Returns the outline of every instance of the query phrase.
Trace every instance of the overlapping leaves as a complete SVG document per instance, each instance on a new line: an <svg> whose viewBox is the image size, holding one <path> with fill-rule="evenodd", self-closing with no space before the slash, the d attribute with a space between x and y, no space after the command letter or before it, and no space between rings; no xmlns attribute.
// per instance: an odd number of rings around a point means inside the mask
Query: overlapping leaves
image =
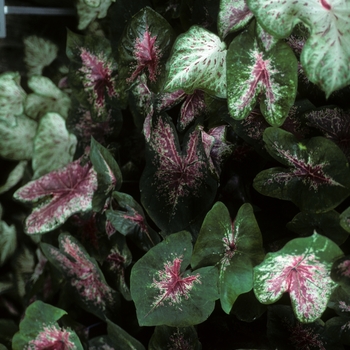
<svg viewBox="0 0 350 350"><path fill-rule="evenodd" d="M253 267L262 261L264 254L260 230L254 216L252 208L250 204L244 204L238 212L236 217L232 223L230 215L225 205L218 201L209 212L205 218L195 245L191 263L192 268L214 265L218 265L220 271L219 276L219 286L221 306L225 312L229 314L234 303L239 295L250 291L253 287Z"/></svg>
<svg viewBox="0 0 350 350"><path fill-rule="evenodd" d="M300 1L289 0L281 2L278 0L269 1L267 4L265 0L247 0L247 4L264 28L279 38L284 38L290 35L294 26L300 21L304 23L310 30L311 35L305 44L301 54L301 63L310 81L320 86L326 93L327 98L334 91L343 87L350 83L350 67L349 63L350 53L350 4L347 0L333 1L322 0L318 1L314 0Z"/></svg>

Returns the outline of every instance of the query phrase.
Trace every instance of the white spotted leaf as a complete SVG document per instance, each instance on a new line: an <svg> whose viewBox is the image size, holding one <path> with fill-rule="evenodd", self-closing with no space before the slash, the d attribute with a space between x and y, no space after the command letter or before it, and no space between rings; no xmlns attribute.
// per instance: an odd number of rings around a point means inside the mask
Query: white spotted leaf
<svg viewBox="0 0 350 350"><path fill-rule="evenodd" d="M165 83L165 91L171 92L181 89L191 95L197 88L221 98L226 98L226 45L218 36L199 26L192 26L186 33L179 35L174 44L170 58L167 63L168 69L168 76Z"/></svg>

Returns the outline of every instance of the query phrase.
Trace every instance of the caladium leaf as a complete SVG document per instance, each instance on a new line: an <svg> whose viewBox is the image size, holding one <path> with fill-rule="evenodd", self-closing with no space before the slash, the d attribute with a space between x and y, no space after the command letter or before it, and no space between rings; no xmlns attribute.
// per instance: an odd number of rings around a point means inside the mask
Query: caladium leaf
<svg viewBox="0 0 350 350"><path fill-rule="evenodd" d="M202 348L201 344L198 339L198 336L196 330L193 326L185 327L170 327L162 325L156 327L148 345L148 350L158 350L169 349L178 350L182 349L201 350Z"/></svg>
<svg viewBox="0 0 350 350"><path fill-rule="evenodd" d="M210 174L208 162L201 140L201 132L197 129L192 129L186 134L181 152L175 128L167 116L157 117L148 143L146 167L140 181L141 193L141 202L152 219L160 229L169 232L174 232L186 228L209 208L216 193L217 183Z"/></svg>
<svg viewBox="0 0 350 350"><path fill-rule="evenodd" d="M141 206L128 194L117 192L113 192L113 198L118 204L119 210L110 210L106 211L107 218L118 232L126 236L130 236L133 241L142 249L146 251L160 242L160 237L148 224Z"/></svg>
<svg viewBox="0 0 350 350"><path fill-rule="evenodd" d="M23 112L23 104L26 97L26 93L20 85L20 74L17 72L8 72L0 74L0 107L1 105L0 114L0 118L9 123L9 125L15 125L15 120L13 116L17 115L21 115Z"/></svg>
<svg viewBox="0 0 350 350"><path fill-rule="evenodd" d="M340 108L334 107L335 108L327 107L312 111L305 116L309 122L309 125L321 131L324 136L331 140L338 145L340 149L344 152L348 160L350 160L350 146L349 142L350 134L350 115L349 111L345 111Z"/></svg>
<svg viewBox="0 0 350 350"><path fill-rule="evenodd" d="M294 102L297 90L297 61L291 49L286 43L279 41L268 51L258 45L255 35L254 24L245 31L234 38L229 47L227 54L227 93L229 112L234 119L240 120L246 118L255 106L259 99L261 111L268 123L274 126L278 126L282 125L288 114L289 110Z"/></svg>
<svg viewBox="0 0 350 350"><path fill-rule="evenodd" d="M22 179L23 175L28 163L27 161L20 161L9 174L5 184L1 185L0 188L0 194L1 194L7 191L13 187Z"/></svg>
<svg viewBox="0 0 350 350"><path fill-rule="evenodd" d="M286 227L290 230L297 233L301 236L308 236L312 235L315 230L319 233L329 238L333 241L339 245L345 242L349 235L349 233L341 227L339 220L340 218L339 213L334 210L323 213L314 213L300 212L293 218L291 222L287 223Z"/></svg>
<svg viewBox="0 0 350 350"><path fill-rule="evenodd" d="M118 54L119 58L118 62L120 78L120 83L126 89L138 76L144 72L147 76L149 85L152 89L159 90L165 73L165 63L168 56L175 37L174 31L167 21L160 15L149 7L147 6L135 14L125 29L118 48Z"/></svg>
<svg viewBox="0 0 350 350"><path fill-rule="evenodd" d="M69 134L66 128L65 120L58 113L46 113L40 120L36 135L34 141L34 151L32 165L34 171L33 180L52 171L56 170L66 165L73 160L73 155L74 157L77 141L75 134Z"/></svg>
<svg viewBox="0 0 350 350"><path fill-rule="evenodd" d="M263 262L254 268L254 292L259 301L264 304L270 304L275 302L281 298L283 293L288 292L291 300L292 305L295 315L300 322L310 323L320 318L326 307L331 294L336 287L336 283L331 280L330 273L333 261L343 254L339 247L333 242L327 238L316 233L314 233L311 237L294 239L290 241L280 250L276 252L267 254Z"/></svg>
<svg viewBox="0 0 350 350"><path fill-rule="evenodd" d="M10 159L15 160L28 160L32 158L33 154L34 142L34 138L36 134L37 127L38 123L24 115L16 116L16 124L12 126L5 122L0 122L0 156Z"/></svg>
<svg viewBox="0 0 350 350"><path fill-rule="evenodd" d="M122 182L122 175L119 167L117 163L111 154L106 148L101 145L92 137L91 140L90 159L97 174L98 186L97 192L95 191L92 204L94 211L98 212L102 209L105 203L107 197L114 189L118 190L121 186Z"/></svg>
<svg viewBox="0 0 350 350"><path fill-rule="evenodd" d="M116 292L107 284L103 275L94 258L90 257L83 246L79 242L79 241L69 234L63 233L59 235L59 249L45 243L41 243L41 247L46 257L54 266L60 270L69 281L78 297L79 301L85 309L103 319L106 316L110 315L118 301Z"/></svg>
<svg viewBox="0 0 350 350"><path fill-rule="evenodd" d="M190 262L192 250L191 236L189 232L183 231L170 235L162 242L151 249L140 259L135 264L131 272L131 294L136 307L138 321L140 326L165 325L175 327L184 327L204 322L214 309L215 300L219 298L217 288L218 270L214 267L206 267L193 271L185 270Z"/></svg>
<svg viewBox="0 0 350 350"><path fill-rule="evenodd" d="M346 256L340 258L336 261L334 263L332 267L331 276L332 280L336 282L340 285L348 292L350 291L350 256L346 254Z"/></svg>
<svg viewBox="0 0 350 350"><path fill-rule="evenodd" d="M36 180L30 182L16 191L13 198L25 203L30 202L37 205L25 221L25 229L28 234L51 232L62 224L72 215L79 212L86 212L92 210L92 197L97 188L97 175L90 163L86 163L83 167L80 163L80 159L70 163L65 167L47 174Z"/></svg>
<svg viewBox="0 0 350 350"><path fill-rule="evenodd" d="M14 349L26 349L30 350L49 349L56 349L60 348L68 350L83 350L83 348L78 337L75 332L69 329L60 328L57 323L58 320L67 313L63 310L42 302L43 301L36 301L28 306L25 313L25 316L20 324L20 330L14 335L12 345Z"/></svg>
<svg viewBox="0 0 350 350"><path fill-rule="evenodd" d="M36 75L42 75L43 69L48 66L56 59L58 51L58 46L49 40L39 37L35 35L31 35L23 39L24 47L24 61L26 65L27 69L27 75L30 77Z"/></svg>
<svg viewBox="0 0 350 350"><path fill-rule="evenodd" d="M350 28L349 24L350 6L348 0L341 0L336 2L324 0L319 1L309 0L303 2L299 1L288 0L285 2L279 2L279 0L273 0L267 3L263 0L246 0L250 9L264 28L277 37L282 38L288 37L291 33L295 25L300 21L310 29L310 37L306 42L302 51L301 58L301 63L310 81L320 86L326 93L327 99L332 92L345 86L350 83L350 67L349 63L350 55Z"/></svg>
<svg viewBox="0 0 350 350"><path fill-rule="evenodd" d="M219 34L221 38L225 38L229 33L237 31L241 29L253 18L253 14L249 9L247 5L246 0L238 0L234 1L230 0L220 0L220 8L218 16L218 28Z"/></svg>
<svg viewBox="0 0 350 350"><path fill-rule="evenodd" d="M35 92L28 95L25 102L25 114L32 118L36 120L40 118L48 112L55 112L61 115L65 119L67 118L69 109L71 105L71 101L69 96L64 92L57 87L49 78L42 76L32 76L28 81L28 86Z"/></svg>
<svg viewBox="0 0 350 350"><path fill-rule="evenodd" d="M209 212L205 218L196 242L192 256L191 265L194 269L205 266L218 265L220 271L219 276L219 288L221 305L224 311L229 314L234 303L239 295L250 291L253 287L253 267L261 262L264 256L261 233L254 216L251 204L245 204L240 208L234 221L232 222L227 208L223 203L217 202Z"/></svg>
<svg viewBox="0 0 350 350"><path fill-rule="evenodd" d="M112 112L113 108L118 106L119 91L117 91L116 81L116 71L117 65L112 54L111 44L107 39L95 36L81 36L68 30L66 53L71 62L69 74L70 85L72 86L74 95L84 107L90 110L92 118L99 121L106 120Z"/></svg>
<svg viewBox="0 0 350 350"><path fill-rule="evenodd" d="M263 194L273 197L286 200L290 200L298 206L301 211L318 213L327 211L333 209L349 195L350 183L350 173L346 157L340 149L331 141L322 137L316 137L300 141L291 134L283 130L276 128L267 128L264 133L263 137L267 150L271 156L289 168L280 167L268 169L259 173L254 180L253 186L258 191Z"/></svg>
<svg viewBox="0 0 350 350"><path fill-rule="evenodd" d="M164 90L170 92L181 89L191 95L196 89L200 89L221 98L226 98L226 44L220 40L218 36L199 26L192 26L187 32L178 36L174 44L170 58L167 64L168 70L168 76L166 80Z"/></svg>
<svg viewBox="0 0 350 350"><path fill-rule="evenodd" d="M76 4L79 20L78 29L83 30L87 28L96 18L102 19L102 18L106 17L108 9L115 0L79 0ZM95 6L90 6L93 4Z"/></svg>

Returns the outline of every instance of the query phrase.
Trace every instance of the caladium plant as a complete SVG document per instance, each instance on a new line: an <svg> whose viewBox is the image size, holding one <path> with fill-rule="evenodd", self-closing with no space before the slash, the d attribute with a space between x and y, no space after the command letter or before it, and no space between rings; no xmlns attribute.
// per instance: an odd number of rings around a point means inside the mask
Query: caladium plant
<svg viewBox="0 0 350 350"><path fill-rule="evenodd" d="M52 19L48 35L40 18L36 32L26 31L23 44L0 49L1 65L0 92L0 349L173 350L280 349L303 350L316 349L345 350L350 344L350 253L349 86L350 9L348 0L133 0L79 0L68 4L76 7L77 21ZM18 47L24 47L23 64L18 68L8 56Z"/></svg>

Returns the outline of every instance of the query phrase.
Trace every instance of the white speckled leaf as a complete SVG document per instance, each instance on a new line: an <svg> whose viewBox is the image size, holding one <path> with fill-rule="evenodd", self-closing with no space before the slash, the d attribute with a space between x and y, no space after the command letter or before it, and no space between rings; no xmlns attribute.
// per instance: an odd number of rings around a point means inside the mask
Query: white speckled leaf
<svg viewBox="0 0 350 350"><path fill-rule="evenodd" d="M196 89L201 89L220 98L226 98L226 44L222 42L218 36L199 26L193 26L185 33L180 35L175 42L170 59L167 64L169 69L168 77L165 84L165 90L169 92L181 89L190 94Z"/></svg>
<svg viewBox="0 0 350 350"><path fill-rule="evenodd" d="M267 254L263 262L254 268L254 291L257 298L262 304L270 304L275 302L281 298L283 293L288 292L290 296L291 301L294 312L299 321L307 323L312 322L321 317L322 314L326 308L328 301L337 284L331 280L330 275L333 260L343 255L343 253L337 245L326 237L314 233L312 236L305 238L299 238L289 241L282 249L277 252Z"/></svg>
<svg viewBox="0 0 350 350"><path fill-rule="evenodd" d="M18 183L22 178L26 167L28 162L25 160L21 160L16 166L10 173L5 183L1 186L0 187L0 194L4 193L10 189Z"/></svg>
<svg viewBox="0 0 350 350"><path fill-rule="evenodd" d="M272 0L268 1L262 0L247 0L248 6L262 25L267 30L279 38L284 38L290 35L294 26L300 21L304 23L310 30L311 36L306 42L301 55L301 63L309 80L318 85L325 91L327 98L334 91L343 87L350 83L350 2L347 0Z"/></svg>
<svg viewBox="0 0 350 350"><path fill-rule="evenodd" d="M48 113L43 117L41 118L37 132L34 141L34 151L32 165L34 171L33 180L52 171L60 168L66 165L73 160L74 155L77 143L77 139L74 134L69 134L66 128L65 121L58 113Z"/></svg>

